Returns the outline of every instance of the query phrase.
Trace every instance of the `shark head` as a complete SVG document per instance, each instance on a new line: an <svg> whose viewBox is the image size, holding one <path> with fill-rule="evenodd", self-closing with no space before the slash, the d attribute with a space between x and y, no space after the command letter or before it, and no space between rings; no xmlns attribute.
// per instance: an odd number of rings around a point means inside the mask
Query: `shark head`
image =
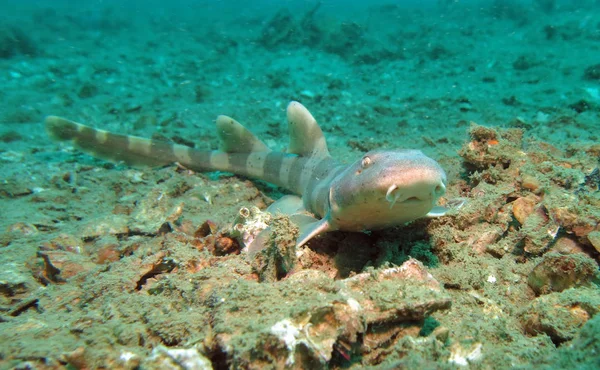
<svg viewBox="0 0 600 370"><path fill-rule="evenodd" d="M405 223L426 216L436 204L439 198L445 194L447 181L445 172L438 163L418 150L376 150L367 153L360 159L351 165L332 182L329 197L329 209L328 222L333 229L338 229L359 231L380 229Z"/></svg>

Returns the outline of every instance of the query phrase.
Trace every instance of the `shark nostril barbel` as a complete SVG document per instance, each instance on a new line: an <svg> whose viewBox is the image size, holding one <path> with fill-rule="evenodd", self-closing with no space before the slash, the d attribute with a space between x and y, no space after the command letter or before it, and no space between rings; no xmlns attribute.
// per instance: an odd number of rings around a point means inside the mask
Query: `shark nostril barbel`
<svg viewBox="0 0 600 370"><path fill-rule="evenodd" d="M389 187L386 194L386 200L390 201L394 200L393 193L398 187L398 186L394 184Z"/></svg>
<svg viewBox="0 0 600 370"><path fill-rule="evenodd" d="M398 187L395 183L388 188L386 195L386 200L391 203L390 204L390 208L393 207L399 196L398 191L397 192Z"/></svg>

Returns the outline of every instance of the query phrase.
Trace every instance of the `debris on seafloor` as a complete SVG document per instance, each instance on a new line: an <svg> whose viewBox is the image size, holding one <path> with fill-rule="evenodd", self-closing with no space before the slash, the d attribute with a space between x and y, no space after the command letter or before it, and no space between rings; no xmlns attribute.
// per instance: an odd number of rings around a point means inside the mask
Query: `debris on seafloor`
<svg viewBox="0 0 600 370"><path fill-rule="evenodd" d="M264 213L265 200L255 187L233 178L211 189L203 177L164 169L144 174L145 181L127 191L129 178L115 180L118 195L103 214L80 218L82 222L44 237L43 230L50 221L13 224L5 238L12 244L36 242L37 252L25 263L29 279L6 268L0 275L7 313L0 315L6 337L6 348L0 349L9 363L23 366L24 349L35 347L35 356L49 365L88 368L356 368L369 366L386 368L489 365L506 356L516 365L532 362L532 358L548 359L589 330L600 308L598 274L600 202L595 172L599 150L589 145L562 152L543 143L524 141L521 129L499 130L473 125L470 140L461 151L465 177L448 185L450 195L469 198L459 212L430 221L420 220L400 229L365 234L331 233L300 248L295 247L297 229L286 216ZM57 188L34 195L41 206L72 195L70 188ZM414 259L416 242L442 262L430 270ZM81 192L73 205L94 203L93 191ZM65 208L64 214L74 219L87 213ZM257 250L246 251L256 238L260 238ZM203 196L208 190L215 192L210 204ZM78 181L85 181L93 175L82 172ZM47 340L58 335L65 339L57 343ZM392 260L400 267L389 267Z"/></svg>
<svg viewBox="0 0 600 370"><path fill-rule="evenodd" d="M453 342L449 347L453 352L450 362L457 364L471 364L470 352L489 364L496 358L511 358L514 363L531 364L516 347L495 339L504 336L515 338L525 333L528 343L549 343L530 351L539 364L553 362L558 353L548 349L572 339L600 309L599 269L600 254L597 246L600 242L600 196L594 175L598 170L600 153L596 144L582 145L562 151L545 143L524 139L522 129L495 129L472 124L469 132L472 139L459 151L463 161L463 178L447 191L469 198L464 207L454 216L432 220L427 226L434 252L443 264L430 272L452 293L461 291L467 293L483 306L481 313L464 304L454 304L452 309L435 316L442 323L465 320L481 320L487 324L463 325L452 334L456 338L472 335L470 343ZM483 343L479 349L468 344Z"/></svg>
<svg viewBox="0 0 600 370"><path fill-rule="evenodd" d="M593 172L598 166L596 148L592 146L575 148L567 154L546 144L537 142L524 143L522 129L510 129L501 131L473 124L470 130L471 140L459 151L470 177L463 187L471 199L451 223L456 228L438 227L447 224L448 220L433 220L429 228L438 249L445 249L446 240L460 241L479 253L487 253L499 257L509 254L524 254L530 256L539 256L564 244L557 241L568 237L572 242L572 250L576 249L595 257L591 249L596 241L596 234L600 229L600 197L597 191L588 187L584 174Z"/></svg>
<svg viewBox="0 0 600 370"><path fill-rule="evenodd" d="M352 356L362 356L362 364L378 364L381 360L381 355L406 335L418 336L423 324L424 319L436 311L450 308L450 298L437 281L428 273L420 262L411 259L399 267L389 268L363 273L343 280L335 281L322 272L314 270L302 270L276 283L261 284L249 282L240 282L219 291L219 302L214 308L214 327L219 328L229 327L227 331L216 333L213 341L230 359L229 366L236 368L274 367L279 368L326 368L333 357L349 360ZM236 298L240 290L246 291L242 302Z"/></svg>
<svg viewBox="0 0 600 370"><path fill-rule="evenodd" d="M547 334L555 344L560 344L566 341L573 339L577 333L586 322L600 312L600 297L597 292L597 288L591 288L569 289L562 292L544 295L533 300L524 310L521 314L521 318L525 331L531 335Z"/></svg>
<svg viewBox="0 0 600 370"><path fill-rule="evenodd" d="M284 277L294 269L297 259L296 241L298 234L298 228L290 221L289 217L283 215L279 215L274 217L268 228L262 236L265 240L261 241L261 249L256 251L251 252L250 256L252 265L254 270L258 275L260 281L275 281Z"/></svg>
<svg viewBox="0 0 600 370"><path fill-rule="evenodd" d="M533 289L536 294L547 294L553 292L560 292L569 288L583 286L592 286L594 281L600 281L600 276L597 263L591 258L579 253L571 254L548 253L543 256L541 261L533 269L528 277L528 284Z"/></svg>
<svg viewBox="0 0 600 370"><path fill-rule="evenodd" d="M230 235L234 238L246 249L248 249L262 231L268 227L272 219L272 215L268 212L262 211L257 207L254 206L250 207L241 207L233 223L233 226Z"/></svg>
<svg viewBox="0 0 600 370"><path fill-rule="evenodd" d="M151 356L144 363L144 367L149 368L149 367L168 370L178 370L182 369L193 370L212 370L213 368L210 360L203 355L197 348L169 348L160 346L153 349Z"/></svg>

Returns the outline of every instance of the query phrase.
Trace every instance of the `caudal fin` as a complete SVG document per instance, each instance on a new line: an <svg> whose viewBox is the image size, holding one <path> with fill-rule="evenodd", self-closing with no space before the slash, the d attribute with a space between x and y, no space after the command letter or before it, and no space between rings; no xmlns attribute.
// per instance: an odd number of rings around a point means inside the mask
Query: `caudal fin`
<svg viewBox="0 0 600 370"><path fill-rule="evenodd" d="M103 130L97 129L56 116L48 116L45 120L46 131L51 138L60 141L68 141L81 150L95 157L115 162L122 161L130 165L142 165L157 166L170 164L177 160L175 152L187 147L139 137L116 134Z"/></svg>

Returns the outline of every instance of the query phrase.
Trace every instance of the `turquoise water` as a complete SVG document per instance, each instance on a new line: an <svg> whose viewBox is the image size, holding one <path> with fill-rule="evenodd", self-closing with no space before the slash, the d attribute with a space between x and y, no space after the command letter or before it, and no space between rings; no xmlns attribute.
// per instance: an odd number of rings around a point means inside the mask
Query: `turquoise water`
<svg viewBox="0 0 600 370"><path fill-rule="evenodd" d="M600 2L596 0L366 1L157 1L4 1L0 2L0 232L0 348L0 367L49 364L85 368L135 367L135 363L118 362L123 353L134 353L142 368L161 368L149 358L156 347L189 348L202 341L200 352L217 368L262 366L281 368L288 357L283 344L269 352L261 341L286 309L282 298L268 298L279 305L251 329L215 314L220 289L227 290L244 324L254 319L242 302L246 300L230 281L234 269L242 281L255 281L255 268L241 256L210 256L198 247L197 232L208 219L220 229L233 222L241 206L265 206L285 192L263 183L225 174L191 174L180 168L134 168L97 159L48 138L43 125L44 116L58 115L108 131L183 144L202 150L218 149L215 119L221 113L238 119L274 150L284 151L288 144L285 108L292 99L304 103L321 125L333 157L350 163L371 149L417 148L443 165L449 179L447 199L468 198L466 209L439 222L422 220L409 227L352 237L335 232L311 250L299 270L323 270L336 283L351 274L406 261L410 255L422 261L452 298L452 309L437 307L424 318L451 332L428 334L429 345L415 346L404 334L418 336L419 330L408 330L372 346L383 353L378 359L360 337L334 335L335 349L308 346L301 367L426 366L451 368L472 353L474 367L493 368L505 352L514 366L598 365L598 340L590 329L598 319L597 263L600 250L599 152L600 112ZM534 292L528 284L533 269L551 253L582 256L597 269L577 270L582 279L565 292ZM513 202L533 208L541 223L523 221ZM260 285L267 293L288 289L271 282ZM186 329L186 313L193 309L197 323ZM164 241L177 232L197 239L189 240ZM149 309L143 312L124 308L129 300ZM244 338L230 344L223 333L237 333ZM139 288L156 277L160 288ZM212 296L202 281L215 278ZM537 325L536 317L564 326ZM575 355L566 355L569 344L575 345ZM264 364L250 353L265 354ZM80 347L90 348L84 356L75 351Z"/></svg>

